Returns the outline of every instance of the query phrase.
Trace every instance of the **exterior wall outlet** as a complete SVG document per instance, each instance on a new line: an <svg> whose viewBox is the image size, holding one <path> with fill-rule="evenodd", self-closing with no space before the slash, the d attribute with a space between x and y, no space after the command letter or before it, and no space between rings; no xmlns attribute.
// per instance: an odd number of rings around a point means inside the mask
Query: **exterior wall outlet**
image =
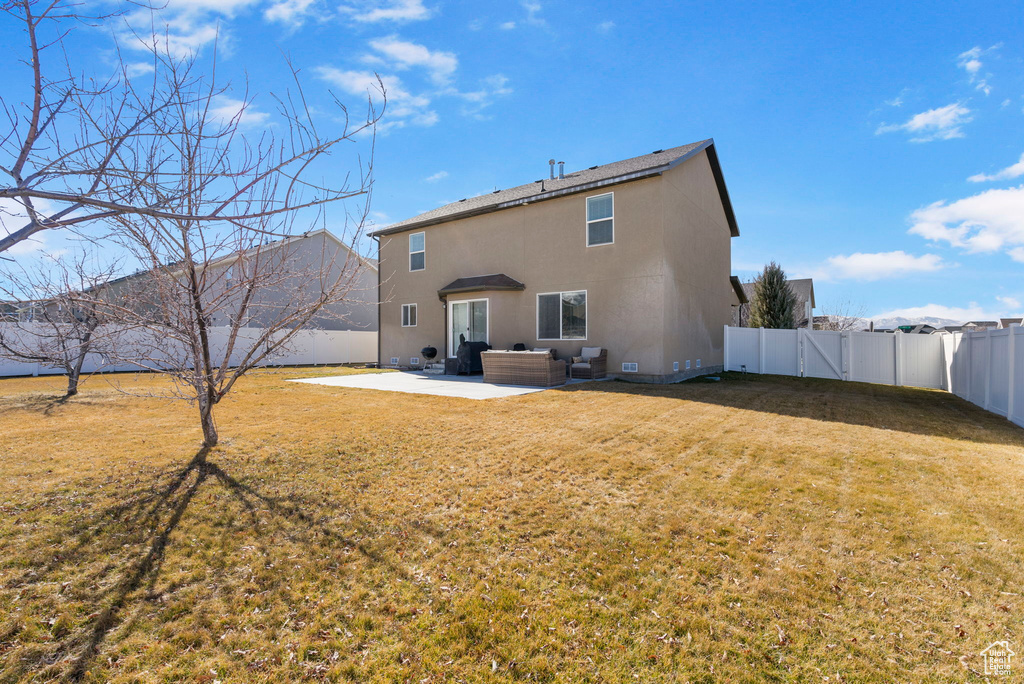
<svg viewBox="0 0 1024 684"><path fill-rule="evenodd" d="M638 362L622 362L622 372L630 372L634 373L638 372Z"/></svg>

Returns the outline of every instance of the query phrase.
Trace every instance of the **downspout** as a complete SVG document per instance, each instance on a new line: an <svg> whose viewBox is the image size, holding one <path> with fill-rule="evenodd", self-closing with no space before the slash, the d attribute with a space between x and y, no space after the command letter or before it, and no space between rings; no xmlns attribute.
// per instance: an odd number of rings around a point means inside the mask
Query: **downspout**
<svg viewBox="0 0 1024 684"><path fill-rule="evenodd" d="M377 299L378 335L377 346L378 358L376 364L378 370L381 366L382 336L383 329L382 324L380 295L381 279L381 267L380 236L372 236L377 243Z"/></svg>

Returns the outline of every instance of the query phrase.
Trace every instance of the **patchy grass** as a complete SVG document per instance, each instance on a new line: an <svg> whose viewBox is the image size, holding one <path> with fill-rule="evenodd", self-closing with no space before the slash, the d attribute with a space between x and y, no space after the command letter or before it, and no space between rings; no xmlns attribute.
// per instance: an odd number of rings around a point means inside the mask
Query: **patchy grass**
<svg viewBox="0 0 1024 684"><path fill-rule="evenodd" d="M60 378L0 380L0 681L38 681L76 675L87 681L276 682L309 678L336 681L916 681L980 680L982 648L1004 638L1020 653L1022 638L1024 431L945 393L823 381L725 375L723 382L654 387L609 381L499 400L477 401L288 383L284 379L322 373L323 369L262 371L243 381L218 410L223 445L210 452L205 466L194 459L201 435L191 407L163 400L126 397L94 378L73 401L59 402ZM162 381L147 376L116 376L141 391Z"/></svg>

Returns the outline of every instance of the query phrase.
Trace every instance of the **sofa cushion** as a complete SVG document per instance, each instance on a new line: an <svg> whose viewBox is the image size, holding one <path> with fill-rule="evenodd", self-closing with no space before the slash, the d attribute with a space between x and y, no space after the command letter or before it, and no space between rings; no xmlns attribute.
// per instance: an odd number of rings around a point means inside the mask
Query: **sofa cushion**
<svg viewBox="0 0 1024 684"><path fill-rule="evenodd" d="M585 361L586 360L600 356L602 348L598 347L583 347L581 353L581 355Z"/></svg>
<svg viewBox="0 0 1024 684"><path fill-rule="evenodd" d="M549 352L552 350L549 348L542 348L536 347L532 349L532 351L537 352Z"/></svg>
<svg viewBox="0 0 1024 684"><path fill-rule="evenodd" d="M585 369L591 369L591 364L587 362L578 362L572 364L572 368Z"/></svg>

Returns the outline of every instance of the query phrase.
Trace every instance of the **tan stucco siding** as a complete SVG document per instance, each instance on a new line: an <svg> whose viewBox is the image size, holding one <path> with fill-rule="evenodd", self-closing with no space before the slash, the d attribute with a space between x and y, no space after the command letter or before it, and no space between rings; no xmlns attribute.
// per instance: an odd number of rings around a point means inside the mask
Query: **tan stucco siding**
<svg viewBox="0 0 1024 684"><path fill-rule="evenodd" d="M664 235L666 274L665 298L664 345L666 360L664 373L672 373L672 361L679 361L681 372L685 372L685 361L691 360L691 370L695 370L697 358L701 360L703 369L723 364L723 328L731 319L730 298L731 249L729 226L706 153L702 153L663 175L664 208L666 229Z"/></svg>
<svg viewBox="0 0 1024 684"><path fill-rule="evenodd" d="M381 360L386 363L397 356L403 366L428 343L443 351L447 321L436 291L460 277L503 273L527 285L524 292L483 292L449 296L450 300L485 298L490 300L490 343L500 349L521 342L529 346L555 346L563 357L577 352L583 344L609 348L609 369L619 369L622 361L637 361L644 373L663 366L662 346L664 317L662 180L657 177L574 195L382 237L380 248L383 302L381 306ZM586 289L588 296L588 340L537 340L537 294ZM615 241L610 245L586 247L586 197L610 191L614 193ZM408 270L409 234L425 232L426 268L416 273ZM419 321L416 328L401 328L401 304L417 303Z"/></svg>

